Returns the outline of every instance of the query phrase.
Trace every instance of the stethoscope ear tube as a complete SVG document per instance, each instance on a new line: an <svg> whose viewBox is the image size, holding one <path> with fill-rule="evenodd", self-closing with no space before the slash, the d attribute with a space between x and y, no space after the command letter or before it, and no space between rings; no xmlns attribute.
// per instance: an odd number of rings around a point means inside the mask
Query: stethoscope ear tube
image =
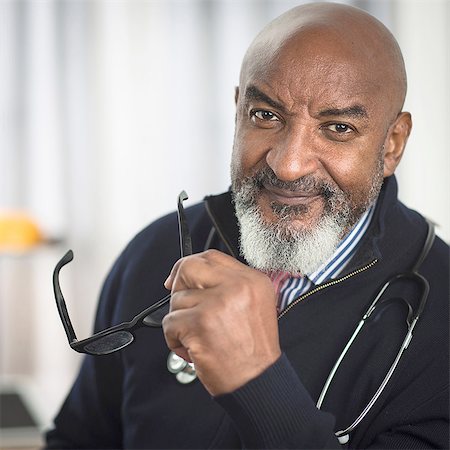
<svg viewBox="0 0 450 450"><path fill-rule="evenodd" d="M375 309L379 300L390 284L397 279L402 278L408 278L419 283L422 288L422 294L417 312L413 316L409 310L407 321L408 330L398 353L390 368L377 390L368 403L351 425L346 428L334 433L342 446L349 442L350 434L360 423L368 413L382 393L393 374L404 352L408 347L413 336L413 331L425 306L429 291L429 283L422 275L418 273L418 269L426 257L433 243L435 235L433 223L427 220L428 226L428 233L420 255L410 272L396 275L389 280L384 284L359 323L334 365L327 379L316 403L316 407L320 409L334 377L342 361L364 325Z"/></svg>
<svg viewBox="0 0 450 450"><path fill-rule="evenodd" d="M407 348L412 338L414 328L416 324L418 319L416 318L412 323L408 330L400 349L394 361L382 382L375 393L366 406L363 410L350 426L346 428L335 433L338 438L347 435L356 428L368 413L382 393L393 374L400 360L403 353Z"/></svg>

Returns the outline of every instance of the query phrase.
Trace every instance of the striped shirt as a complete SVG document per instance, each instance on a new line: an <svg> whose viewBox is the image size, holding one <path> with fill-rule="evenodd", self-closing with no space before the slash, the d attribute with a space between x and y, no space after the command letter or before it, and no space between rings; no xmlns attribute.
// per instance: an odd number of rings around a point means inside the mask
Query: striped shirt
<svg viewBox="0 0 450 450"><path fill-rule="evenodd" d="M353 228L340 243L333 255L318 268L315 272L307 274L304 276L291 276L287 273L281 272L273 272L270 276L278 296L278 310L281 311L287 307L291 302L315 286L337 277L345 268L355 253L357 245L364 235L369 226L375 210L375 203L367 210Z"/></svg>

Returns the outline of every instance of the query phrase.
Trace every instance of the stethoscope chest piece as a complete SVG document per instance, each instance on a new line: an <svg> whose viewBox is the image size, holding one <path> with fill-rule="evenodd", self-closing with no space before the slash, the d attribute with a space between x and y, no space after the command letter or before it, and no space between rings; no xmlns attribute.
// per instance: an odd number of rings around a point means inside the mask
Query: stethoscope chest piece
<svg viewBox="0 0 450 450"><path fill-rule="evenodd" d="M341 445L344 445L348 443L349 441L349 434L344 434L346 435L338 436L337 435L338 440Z"/></svg>
<svg viewBox="0 0 450 450"><path fill-rule="evenodd" d="M175 375L178 382L182 384L188 384L195 380L197 377L195 369L194 364L188 362L183 359L173 352L170 353L167 359L167 367L169 372Z"/></svg>

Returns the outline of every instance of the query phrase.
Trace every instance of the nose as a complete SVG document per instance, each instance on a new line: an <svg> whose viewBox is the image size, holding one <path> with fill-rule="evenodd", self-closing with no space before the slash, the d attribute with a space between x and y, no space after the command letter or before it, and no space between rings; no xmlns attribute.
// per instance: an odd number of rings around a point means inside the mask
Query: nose
<svg viewBox="0 0 450 450"><path fill-rule="evenodd" d="M293 181L303 176L314 173L318 169L319 163L314 147L312 136L306 128L286 131L273 145L266 155L266 162L280 180L287 181Z"/></svg>

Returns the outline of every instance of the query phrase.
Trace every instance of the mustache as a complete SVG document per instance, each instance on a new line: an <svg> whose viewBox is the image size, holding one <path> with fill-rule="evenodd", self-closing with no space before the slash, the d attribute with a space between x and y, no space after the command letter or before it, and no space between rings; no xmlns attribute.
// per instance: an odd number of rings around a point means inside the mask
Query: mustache
<svg viewBox="0 0 450 450"><path fill-rule="evenodd" d="M264 189L277 188L301 195L320 196L323 200L323 208L322 215L332 217L334 221L346 227L350 222L355 223L353 219L351 198L335 183L331 180L324 179L310 174L305 175L293 181L287 181L279 179L271 168L266 165L257 170L253 174L240 177L235 171L231 186L233 201L237 209L241 211L248 210L256 214L261 214L258 200ZM270 207L280 223L286 222L288 226L294 216L299 216L308 212L310 205L296 204L291 205L271 200ZM264 217L260 216L263 221Z"/></svg>
<svg viewBox="0 0 450 450"><path fill-rule="evenodd" d="M311 175L306 175L292 181L284 181L279 179L270 167L265 167L257 172L252 178L256 186L260 190L263 188L272 187L296 193L302 193L314 195L319 195L327 199L338 193L336 187L325 181L317 178Z"/></svg>

